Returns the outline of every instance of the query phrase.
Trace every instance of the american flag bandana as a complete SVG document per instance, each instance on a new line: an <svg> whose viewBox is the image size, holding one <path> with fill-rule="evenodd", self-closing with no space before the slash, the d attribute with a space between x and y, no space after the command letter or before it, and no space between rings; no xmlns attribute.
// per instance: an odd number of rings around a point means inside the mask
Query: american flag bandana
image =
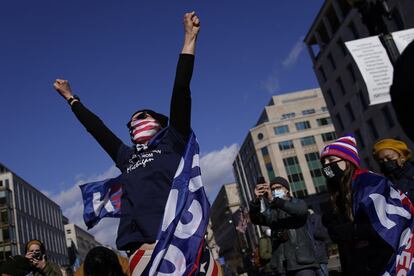
<svg viewBox="0 0 414 276"><path fill-rule="evenodd" d="M142 120L138 120L131 122L130 131L131 138L134 143L139 144L144 143L142 142L149 141L161 128L161 126L158 121L157 121L153 119L144 119Z"/></svg>
<svg viewBox="0 0 414 276"><path fill-rule="evenodd" d="M353 183L354 191L354 214L358 214L361 209L366 212L374 229L382 239L388 243L395 251L383 275L414 275L414 271L412 269L412 265L414 253L413 237L414 225L414 207L404 193L396 189L390 181L383 177L375 174L366 172L358 175Z"/></svg>

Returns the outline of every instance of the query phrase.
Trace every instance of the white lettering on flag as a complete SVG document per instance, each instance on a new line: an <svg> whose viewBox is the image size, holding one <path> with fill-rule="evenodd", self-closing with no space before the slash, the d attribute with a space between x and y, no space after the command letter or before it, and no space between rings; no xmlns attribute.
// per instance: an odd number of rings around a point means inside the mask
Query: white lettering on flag
<svg viewBox="0 0 414 276"><path fill-rule="evenodd" d="M99 214L102 208L106 209L107 212L113 212L114 210L114 209L110 201L109 200L109 191L106 195L102 201L100 200L101 196L101 193L100 192L96 192L94 193L93 194L93 208L96 216L99 216Z"/></svg>
<svg viewBox="0 0 414 276"><path fill-rule="evenodd" d="M411 219L411 214L406 210L404 208L395 206L387 203L385 198L383 195L377 194L370 194L369 196L372 200L373 201L376 213L381 224L388 229L390 229L396 225L396 223L392 220L388 218L387 214L393 215L394 214L404 217L407 219Z"/></svg>

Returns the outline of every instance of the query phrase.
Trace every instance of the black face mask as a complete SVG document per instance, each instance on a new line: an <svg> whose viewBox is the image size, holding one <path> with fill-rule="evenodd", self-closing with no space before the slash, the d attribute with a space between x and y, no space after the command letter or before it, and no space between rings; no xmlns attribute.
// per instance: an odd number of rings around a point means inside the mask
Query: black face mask
<svg viewBox="0 0 414 276"><path fill-rule="evenodd" d="M400 168L397 162L397 160L390 160L382 163L380 163L380 166L381 172L385 174L385 175L389 175L398 172L398 171Z"/></svg>
<svg viewBox="0 0 414 276"><path fill-rule="evenodd" d="M328 179L335 182L340 182L344 175L344 171L340 169L337 163L344 160L337 160L339 161L328 163L330 164L323 165L323 167L322 171L324 176Z"/></svg>

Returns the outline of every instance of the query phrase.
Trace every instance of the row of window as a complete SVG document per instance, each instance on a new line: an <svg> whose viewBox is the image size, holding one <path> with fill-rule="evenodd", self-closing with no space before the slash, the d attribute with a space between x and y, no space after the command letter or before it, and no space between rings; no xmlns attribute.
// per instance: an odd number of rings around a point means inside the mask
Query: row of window
<svg viewBox="0 0 414 276"><path fill-rule="evenodd" d="M296 113L294 112L290 112L288 113L282 114L281 118L282 120L295 118L296 117ZM316 113L316 110L313 108L310 109L302 110L302 115L308 115ZM326 106L323 106L321 109L322 112L327 112L328 110Z"/></svg>
<svg viewBox="0 0 414 276"><path fill-rule="evenodd" d="M312 128L311 127L311 125L309 121L303 121L299 122L296 122L295 125L297 131L301 131ZM274 131L275 135L279 135L283 134L288 133L290 132L289 127L288 125L283 125L275 127L274 126ZM327 117L323 118L319 118L316 120L318 125L319 126L323 126L327 125L332 124L332 121L330 117Z"/></svg>
<svg viewBox="0 0 414 276"><path fill-rule="evenodd" d="M281 151L292 149L294 148L294 145L293 140L285 140L287 141L282 141L278 143L279 149ZM316 141L314 136L307 136L299 139L301 144L303 147L311 145L316 144ZM335 132L329 132L325 133L322 133L321 136L324 142L328 142L336 139L336 136Z"/></svg>

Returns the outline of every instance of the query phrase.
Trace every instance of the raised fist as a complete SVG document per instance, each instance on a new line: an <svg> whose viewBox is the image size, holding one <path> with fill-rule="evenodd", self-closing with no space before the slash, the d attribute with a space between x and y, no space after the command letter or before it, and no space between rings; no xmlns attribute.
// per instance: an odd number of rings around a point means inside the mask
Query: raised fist
<svg viewBox="0 0 414 276"><path fill-rule="evenodd" d="M63 97L67 100L71 97L72 97L72 92L68 81L67 80L57 79L56 80L53 85L56 91Z"/></svg>
<svg viewBox="0 0 414 276"><path fill-rule="evenodd" d="M183 22L186 35L187 34L196 36L198 33L200 29L200 21L198 17L195 12L196 11L191 11L193 12L187 13L184 16Z"/></svg>

